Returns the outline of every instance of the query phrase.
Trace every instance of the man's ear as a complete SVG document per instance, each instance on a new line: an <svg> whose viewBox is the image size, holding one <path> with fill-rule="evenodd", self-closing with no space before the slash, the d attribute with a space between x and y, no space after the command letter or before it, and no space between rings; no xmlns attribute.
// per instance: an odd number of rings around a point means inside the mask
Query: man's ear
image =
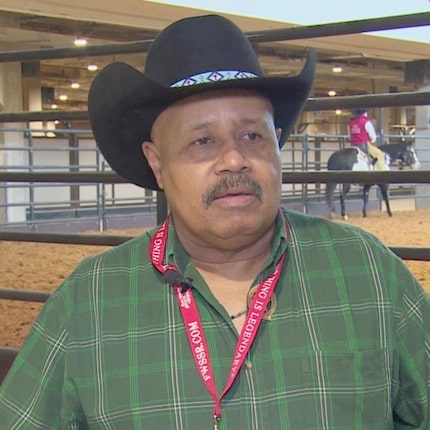
<svg viewBox="0 0 430 430"><path fill-rule="evenodd" d="M279 142L281 137L282 131L282 129L280 128L276 128L276 130L275 130L278 142Z"/></svg>
<svg viewBox="0 0 430 430"><path fill-rule="evenodd" d="M156 180L159 188L163 189L161 174L161 163L159 150L157 144L151 141L144 141L141 146L142 152L147 160L149 165L152 170Z"/></svg>

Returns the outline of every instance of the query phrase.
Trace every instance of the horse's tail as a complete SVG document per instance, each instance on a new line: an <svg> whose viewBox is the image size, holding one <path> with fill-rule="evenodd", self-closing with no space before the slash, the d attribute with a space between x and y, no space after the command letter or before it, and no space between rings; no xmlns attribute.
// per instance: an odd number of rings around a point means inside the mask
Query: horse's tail
<svg viewBox="0 0 430 430"><path fill-rule="evenodd" d="M334 204L333 199L334 191L336 187L337 183L326 183L325 193L325 197L327 208L331 215L334 211Z"/></svg>

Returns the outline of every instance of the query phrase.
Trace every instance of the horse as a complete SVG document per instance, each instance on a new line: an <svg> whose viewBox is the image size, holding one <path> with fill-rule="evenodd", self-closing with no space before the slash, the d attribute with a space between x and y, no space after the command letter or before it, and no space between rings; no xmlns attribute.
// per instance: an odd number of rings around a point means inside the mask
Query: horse
<svg viewBox="0 0 430 430"><path fill-rule="evenodd" d="M369 163L368 156L358 148L350 147L338 150L331 154L328 160L327 165L328 170L361 170L365 171L373 170L373 163ZM411 142L401 142L381 145L379 149L383 151L385 155L385 163L388 170L394 163L398 161L401 169L405 165L414 169L420 169L420 163ZM333 194L337 184L333 183L327 183L325 194L327 206L330 212L330 216L333 217L334 211ZM351 184L342 184L340 196L341 215L343 219L347 220L345 205L345 198L351 187ZM379 188L386 207L387 214L391 217L392 213L389 202L388 193L388 184L376 184ZM363 217L367 217L367 206L371 184L365 184L363 187L363 206L362 211Z"/></svg>

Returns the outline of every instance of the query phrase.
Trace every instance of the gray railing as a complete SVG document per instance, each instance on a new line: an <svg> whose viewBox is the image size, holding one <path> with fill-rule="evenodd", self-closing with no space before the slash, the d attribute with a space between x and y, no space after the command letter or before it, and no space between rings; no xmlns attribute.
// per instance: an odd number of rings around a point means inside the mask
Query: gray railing
<svg viewBox="0 0 430 430"><path fill-rule="evenodd" d="M55 138L33 138L34 129L2 127L0 133L21 133L23 137L22 145L0 147L0 158L13 158L13 162L0 167L0 192L5 196L0 201L0 230L52 231L56 229L63 231L65 227L74 232L93 230L103 231L108 228L119 228L147 226L157 218L157 193L139 188L119 179L113 182L102 179L114 175L92 139L91 130L71 129L57 129ZM327 158L334 151L349 144L346 135L320 135L302 134L291 136L282 152L283 170L287 173L282 192L282 202L305 212L310 212L310 204L323 199L323 188L319 182L297 182L292 180L291 172L325 171ZM415 186L407 183L390 188L393 200L415 195ZM430 146L421 139L414 138L417 154L430 150ZM380 135L383 142L402 139L402 135ZM426 194L421 194L419 198L430 198ZM15 211L15 220L10 214Z"/></svg>

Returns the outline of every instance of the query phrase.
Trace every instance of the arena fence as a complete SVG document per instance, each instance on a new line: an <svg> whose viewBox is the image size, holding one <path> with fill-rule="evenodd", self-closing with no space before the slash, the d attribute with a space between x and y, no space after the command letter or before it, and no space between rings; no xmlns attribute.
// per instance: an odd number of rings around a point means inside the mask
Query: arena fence
<svg viewBox="0 0 430 430"><path fill-rule="evenodd" d="M430 183L430 171L375 172L325 171L318 172L288 172L283 174L283 183L337 183L344 182L368 184L381 183ZM0 231L0 240L13 241L87 245L116 246L130 239L132 236L125 236L86 234L57 234L24 232ZM90 172L85 173L71 172L46 172L42 173L12 172L0 172L0 182L57 182L61 181L72 182L92 182L121 183L126 181L113 172L98 173ZM0 299L44 302L49 298L49 293L39 291L21 290L16 290L10 289L0 289ZM420 247L402 247L390 247L394 253L403 259L407 260L430 261L430 248ZM0 369L2 360L9 360L13 353L10 348L0 348Z"/></svg>
<svg viewBox="0 0 430 430"><path fill-rule="evenodd" d="M397 28L430 25L430 12L411 15L365 20L254 33L248 35L253 43L269 41L300 39L312 37L331 36ZM430 171L376 172L339 172L287 172L283 177L284 183L341 183L345 182L356 183L430 183ZM430 92L418 92L344 97L309 99L305 107L308 111L342 108L409 106L429 105ZM138 42L86 48L45 49L32 51L6 52L0 53L0 62L13 61L25 61L41 59L68 58L131 52L140 52L148 48L151 41ZM50 172L42 173L0 172L0 182L53 182L64 181L89 182L94 181L107 183L125 181L113 173ZM108 245L116 245L130 238L125 236L90 235L54 235L35 233L1 232L0 240L12 240L42 242ZM34 121L88 119L88 112L49 111L35 112L0 113L0 122L19 122ZM0 299L7 299L43 302L49 297L49 293L41 292L19 291L10 289L6 290L2 289L0 293ZM405 259L430 261L430 248L392 247L393 252ZM17 349L0 347L0 382L13 361L17 351ZM166 201L159 197L160 205L158 213L161 219L167 211Z"/></svg>
<svg viewBox="0 0 430 430"><path fill-rule="evenodd" d="M0 192L7 196L4 203L0 202L0 230L75 233L84 231L149 227L155 223L157 196L155 192L131 185L118 178L118 183L105 183L93 176L88 183L82 175L79 183L68 181L67 175L77 173L94 175L112 172L103 158L95 143L90 130L74 129L60 130L55 138L43 138L39 141L32 136L32 129L28 127L0 128L0 133L20 133L24 135L23 143L0 148L0 159L12 154L11 163L6 165L5 174L5 182L0 181ZM290 208L308 213L319 214L326 212L324 189L319 183L290 182L291 172L325 171L328 158L333 152L349 145L348 136L336 134L293 134L281 152L282 166L285 176L281 199L282 204ZM421 188L417 194L417 185L391 184L390 189L390 200L412 198L418 206L430 200L430 192ZM419 158L429 159L430 149L422 136L405 137L400 134L393 135L381 133L377 136L380 143L389 143L407 139L412 143ZM350 194L351 208L360 204L362 197L357 186ZM382 208L378 193L372 193L369 208ZM402 168L401 164L396 164L391 171ZM59 178L64 172L65 178Z"/></svg>

